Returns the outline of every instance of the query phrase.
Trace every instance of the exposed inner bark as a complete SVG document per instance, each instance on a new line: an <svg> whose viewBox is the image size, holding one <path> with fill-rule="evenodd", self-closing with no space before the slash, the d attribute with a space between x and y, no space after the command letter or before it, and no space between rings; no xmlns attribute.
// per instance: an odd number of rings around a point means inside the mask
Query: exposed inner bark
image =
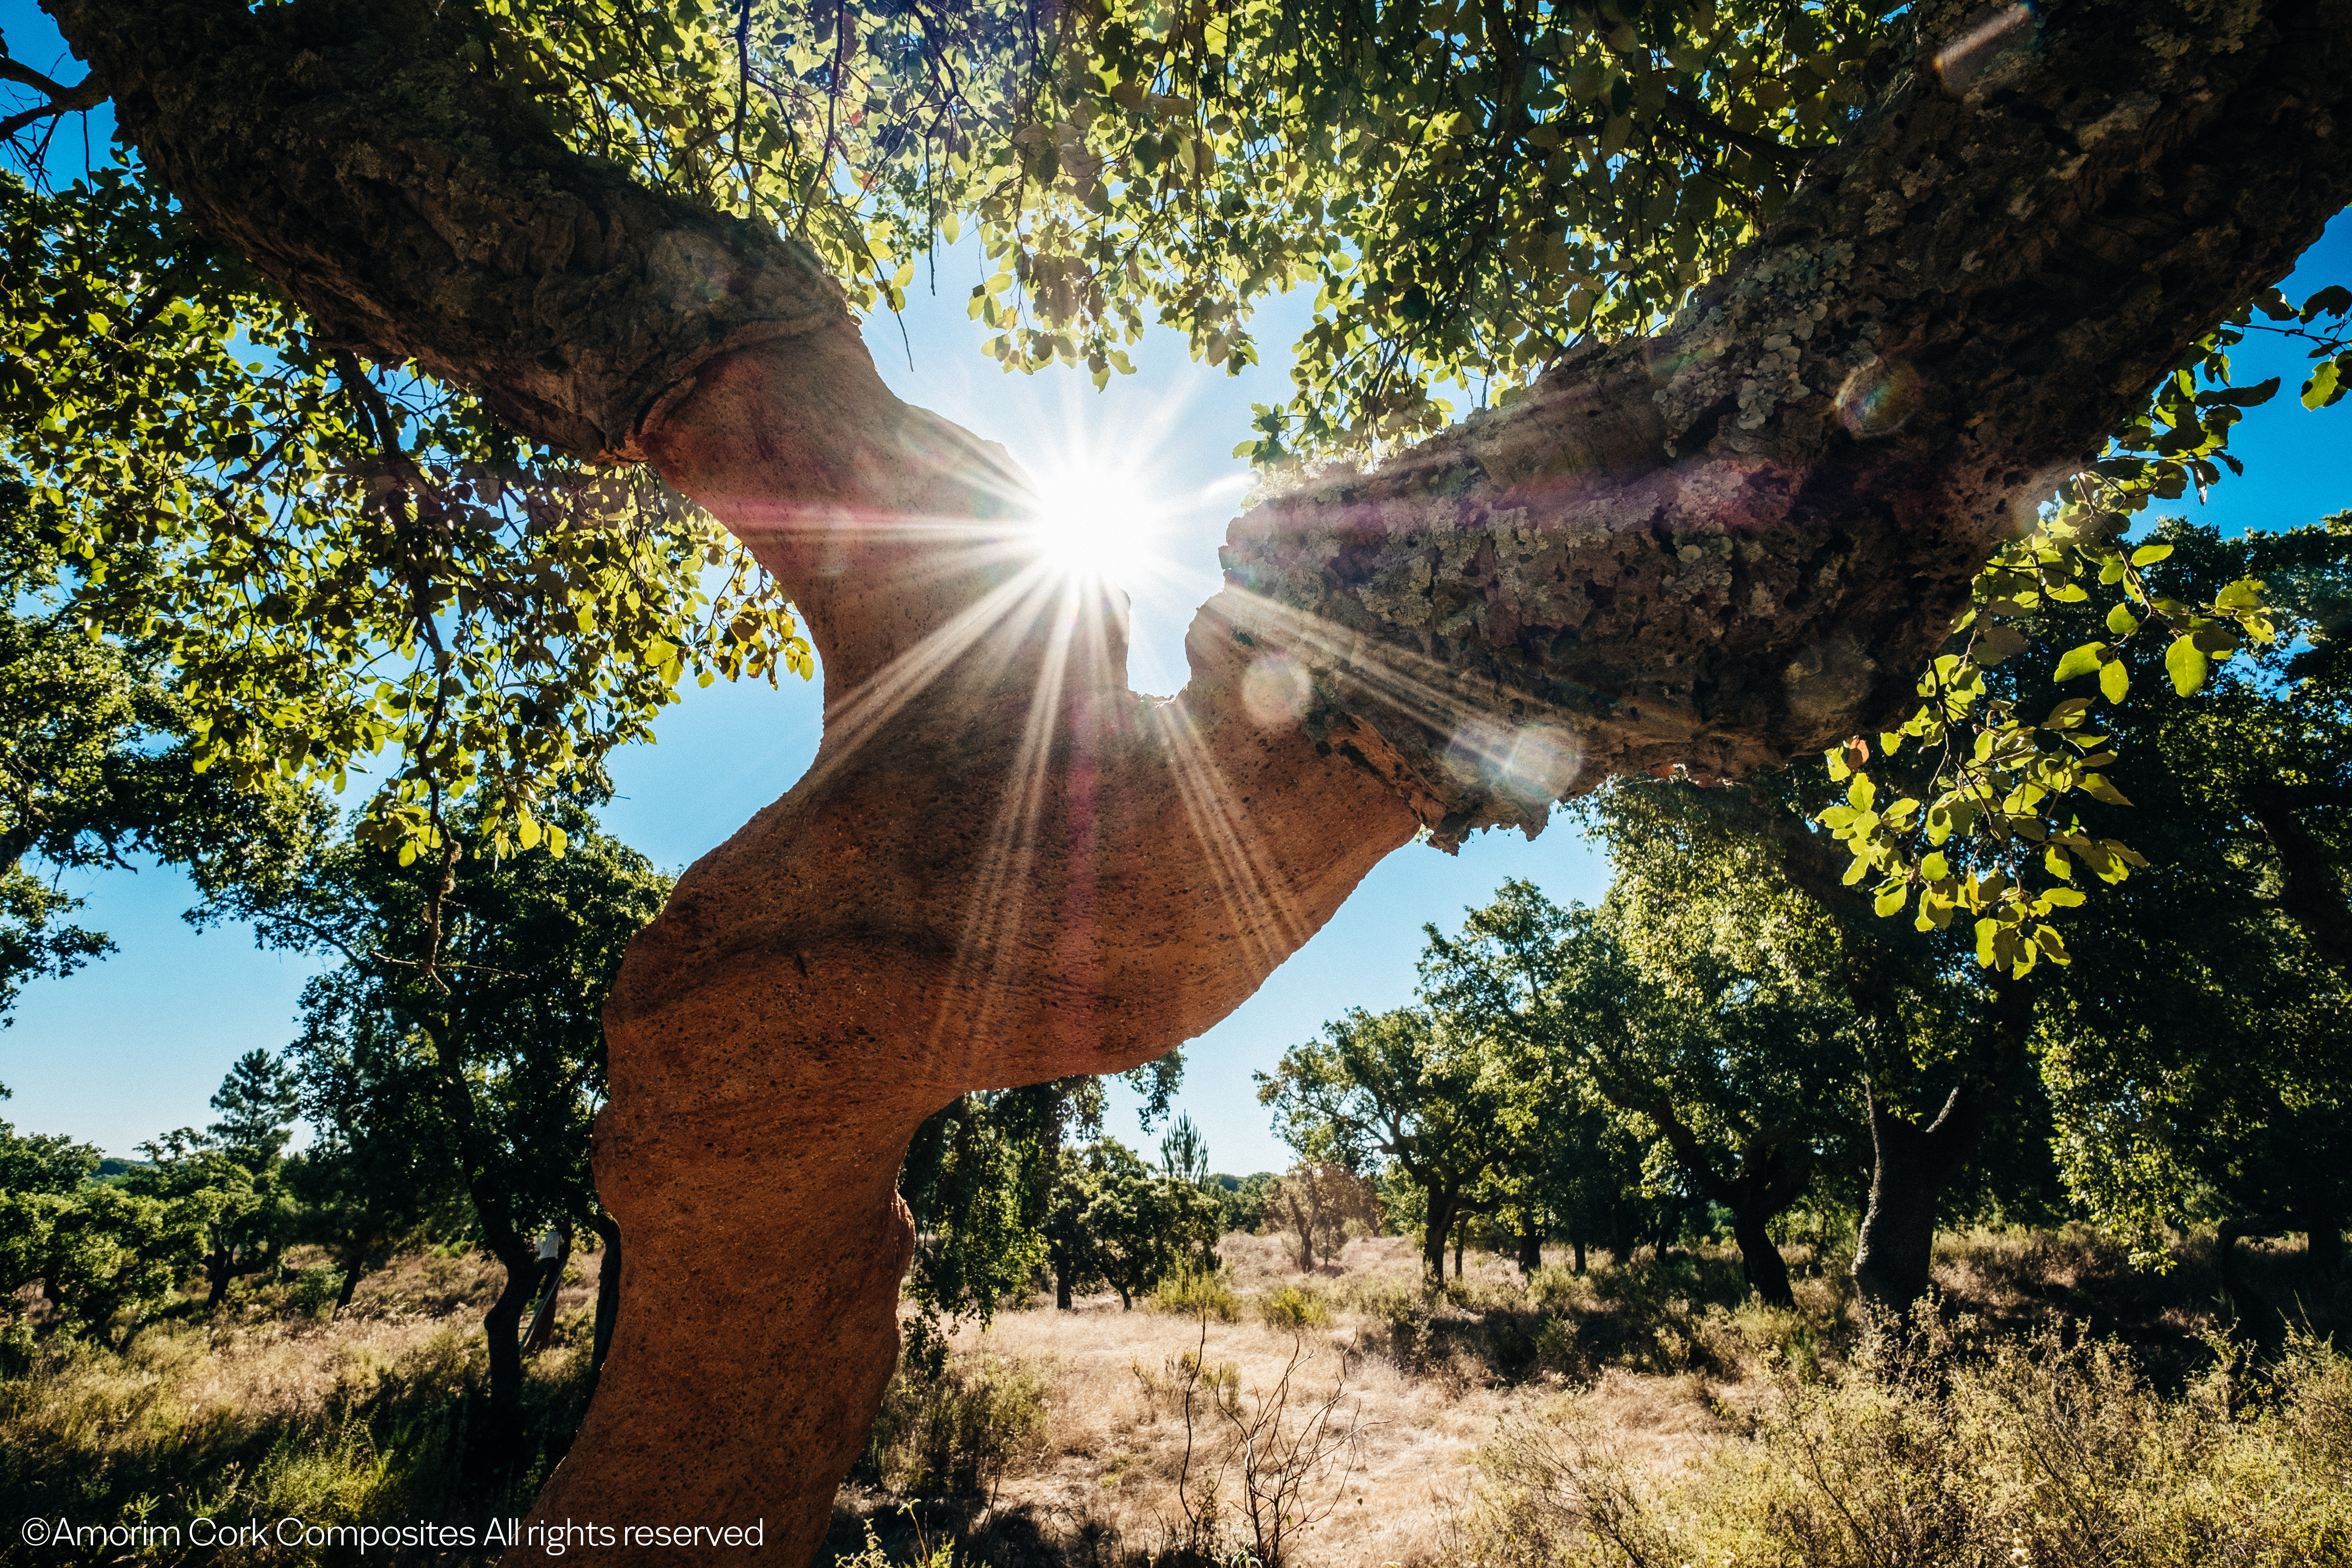
<svg viewBox="0 0 2352 1568"><path fill-rule="evenodd" d="M562 150L499 84L457 64L456 34L401 3L320 0L249 14L231 0L47 0L66 36L115 96L120 126L200 224L250 256L331 334L478 388L518 427L574 450L643 456L738 532L792 589L825 661L825 740L812 773L688 873L631 953L607 1017L614 1092L597 1129L599 1189L629 1243L613 1346L585 1427L538 1505L547 1518L764 1524L780 1557L805 1561L893 1365L896 1292L911 1239L893 1179L911 1130L959 1092L1133 1066L1207 1029L1324 923L1370 865L1425 824L1444 842L1484 822L1539 826L1547 802L1612 770L1683 763L1706 775L1774 765L1886 716L1979 563L2200 329L2286 268L2352 190L2351 150L2336 135L2352 0L2148 5L2083 0L1898 82L1744 261L1659 338L1574 354L1527 400L1370 473L1325 477L1234 526L1227 587L1193 624L1191 685L1171 701L1127 692L1119 615L936 522L1002 522L1022 486L1003 456L885 391L837 292L794 246L647 192ZM1923 5L1929 52L1981 20Z"/></svg>

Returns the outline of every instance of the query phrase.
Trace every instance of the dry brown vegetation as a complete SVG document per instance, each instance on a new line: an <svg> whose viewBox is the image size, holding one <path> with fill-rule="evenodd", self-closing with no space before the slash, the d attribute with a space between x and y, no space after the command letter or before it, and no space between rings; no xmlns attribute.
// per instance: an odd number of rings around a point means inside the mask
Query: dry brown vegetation
<svg viewBox="0 0 2352 1568"><path fill-rule="evenodd" d="M1174 1281L1131 1312L1106 1294L1058 1313L1042 1295L958 1329L943 1380L895 1385L866 1462L841 1494L827 1552L878 1568L921 1555L1004 1568L1192 1568L1270 1560L1269 1504L1291 1568L1691 1563L2058 1565L2144 1563L2352 1563L2352 1367L2315 1338L2352 1319L2352 1279L2315 1277L2296 1246L2243 1246L2224 1280L2209 1241L2187 1240L2169 1275L2137 1273L2118 1248L2080 1230L1950 1234L1937 1247L1938 1312L1909 1335L1871 1342L1858 1330L1843 1260L1790 1249L1799 1310L1747 1304L1735 1254L1716 1247L1534 1274L1477 1250L1441 1292L1423 1291L1411 1239L1363 1237L1307 1274L1283 1237L1227 1236L1221 1274ZM401 1259L330 1320L316 1271L239 1295L211 1321L193 1311L142 1330L125 1354L63 1345L0 1382L0 1499L14 1513L112 1517L150 1498L155 1518L289 1512L313 1519L455 1518L473 1506L451 1489L482 1377L480 1316L498 1270L479 1257L429 1254ZM534 1478L559 1457L581 1410L596 1258L573 1261L553 1346L530 1364ZM202 1552L207 1563L337 1562L331 1552Z"/></svg>
<svg viewBox="0 0 2352 1568"><path fill-rule="evenodd" d="M904 1560L952 1541L959 1556L1006 1567L1269 1558L1249 1518L1241 1434L1285 1388L1290 1425L1335 1394L1349 1438L1298 1489L1283 1560L1300 1568L1372 1568L1437 1562L1663 1564L1707 1562L2101 1563L2148 1531L2206 1530L2216 1552L2180 1562L2352 1562L2352 1371L2306 1333L2290 1344L2286 1311L2321 1326L2352 1318L2352 1282L2309 1278L2297 1247L2244 1249L2223 1293L2210 1242L2189 1241L2168 1275L2137 1273L2121 1249L2085 1230L1951 1234L1938 1244L1936 1312L1907 1338L1864 1333L1841 1260L1790 1249L1800 1306L1791 1313L1745 1303L1735 1253L1711 1248L1573 1274L1552 1260L1530 1280L1496 1255L1470 1253L1462 1280L1425 1293L1410 1239L1357 1239L1333 1264L1302 1274L1286 1238L1228 1236L1223 1276L1162 1290L1158 1311L1099 1296L1062 1313L1039 1297L956 1333L948 1382L926 1410L903 1403L898 1447L877 1448L840 1498L829 1551ZM2026 1452L2076 1402L2109 1410L2106 1427L2069 1434L2101 1523L2043 1540L2030 1523L2066 1502L2021 1485L1996 1499L1969 1492L1970 1466L2074 1462ZM905 1462L928 1435L940 1446L952 1407L969 1434L995 1421L1008 1436L952 1496L940 1465ZM1898 1474L1934 1492L1847 1527L1832 1492L1867 1499ZM1840 1457L1812 1482L1790 1483L1809 1452ZM2146 1449L2167 1455L2169 1470L2117 1458ZM1990 1521L2009 1533L1979 1553Z"/></svg>
<svg viewBox="0 0 2352 1568"><path fill-rule="evenodd" d="M349 1309L331 1315L336 1277L299 1249L287 1279L257 1289L240 1287L218 1314L201 1315L201 1284L169 1315L141 1329L120 1354L85 1342L51 1341L0 1382L0 1515L98 1522L297 1517L318 1522L365 1522L421 1518L461 1524L511 1507L562 1455L585 1406L589 1323L599 1259L576 1253L558 1294L557 1333L528 1364L516 1498L483 1498L467 1490L466 1455L469 1438L482 1427L485 1354L480 1314L498 1287L499 1268L481 1255L434 1252L404 1258L362 1283ZM143 1550L141 1563L302 1563L342 1559L301 1548L196 1548ZM51 1547L38 1560L58 1566L121 1561L120 1549Z"/></svg>

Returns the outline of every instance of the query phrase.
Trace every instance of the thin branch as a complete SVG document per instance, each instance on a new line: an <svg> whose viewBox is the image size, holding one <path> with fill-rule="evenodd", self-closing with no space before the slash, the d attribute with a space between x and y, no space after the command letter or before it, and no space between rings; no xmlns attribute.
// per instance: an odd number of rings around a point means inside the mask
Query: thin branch
<svg viewBox="0 0 2352 1568"><path fill-rule="evenodd" d="M46 95L47 102L0 120L0 141L12 137L21 129L39 120L88 110L105 101L110 94L94 72L70 88L9 57L0 53L0 79L15 82Z"/></svg>

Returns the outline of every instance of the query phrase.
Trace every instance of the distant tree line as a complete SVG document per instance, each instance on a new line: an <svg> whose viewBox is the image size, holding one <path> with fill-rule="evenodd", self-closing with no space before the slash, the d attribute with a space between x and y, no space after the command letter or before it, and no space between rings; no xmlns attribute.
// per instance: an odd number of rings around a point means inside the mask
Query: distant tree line
<svg viewBox="0 0 2352 1568"><path fill-rule="evenodd" d="M479 1248L500 1264L504 1282L485 1316L491 1439L478 1446L495 1468L499 1428L520 1408L525 1348L546 1334L554 1288L576 1239L593 1235L604 1251L593 1350L600 1364L617 1308L619 1232L597 1202L588 1166L591 1123L605 1092L601 1008L627 939L658 911L668 883L648 861L598 830L585 800L562 799L541 809L546 829L562 833L564 853L499 854L462 812L451 835L423 858L333 831L320 812L269 876L220 879L198 917L249 920L266 946L320 954L331 961L302 991L299 1035L283 1052L248 1051L212 1098L219 1121L166 1133L141 1147L145 1159L106 1176L96 1147L0 1125L0 1286L5 1340L20 1351L45 1335L85 1336L121 1347L160 1314L219 1310L238 1281L281 1276L290 1247L316 1245L330 1260L332 1311L349 1304L359 1283L399 1251L450 1243ZM308 1146L287 1152L298 1122L311 1130ZM200 1303L179 1294L192 1277L205 1285Z"/></svg>

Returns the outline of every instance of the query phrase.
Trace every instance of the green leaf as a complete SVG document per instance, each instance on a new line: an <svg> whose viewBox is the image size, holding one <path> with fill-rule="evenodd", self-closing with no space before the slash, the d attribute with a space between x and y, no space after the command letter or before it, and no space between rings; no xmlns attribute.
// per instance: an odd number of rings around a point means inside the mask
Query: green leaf
<svg viewBox="0 0 2352 1568"><path fill-rule="evenodd" d="M2108 658L2107 645L2102 643L2091 643L2071 649L2062 658L2053 677L2054 682L2062 683L2096 672Z"/></svg>
<svg viewBox="0 0 2352 1568"><path fill-rule="evenodd" d="M2344 378L2347 356L2341 355L2319 363L2302 388L2301 401L2305 409L2315 410L2331 404L2342 397L2345 388Z"/></svg>
<svg viewBox="0 0 2352 1568"><path fill-rule="evenodd" d="M2152 544L2140 547L2133 551L2130 562L2136 567L2151 565L2168 559L2173 552L2174 547L2168 544Z"/></svg>
<svg viewBox="0 0 2352 1568"><path fill-rule="evenodd" d="M2111 703L2119 704L2125 701L2128 691L2129 678L2127 666L2122 659L2116 658L2103 666L2100 672L2100 685L2103 695Z"/></svg>
<svg viewBox="0 0 2352 1568"><path fill-rule="evenodd" d="M1881 917L1891 916L1906 907L1908 901L1908 886L1897 881L1881 889L1874 902L1874 912Z"/></svg>
<svg viewBox="0 0 2352 1568"><path fill-rule="evenodd" d="M2207 654L2194 644L2193 633L2186 633L2175 638L2166 653L2166 666L2178 694L2184 696L2193 695L2205 684L2210 669Z"/></svg>
<svg viewBox="0 0 2352 1568"><path fill-rule="evenodd" d="M2140 623L2138 619L2126 603L2119 602L2111 608L2105 619L2105 623L2110 631L2119 636L2127 637L2137 631Z"/></svg>

